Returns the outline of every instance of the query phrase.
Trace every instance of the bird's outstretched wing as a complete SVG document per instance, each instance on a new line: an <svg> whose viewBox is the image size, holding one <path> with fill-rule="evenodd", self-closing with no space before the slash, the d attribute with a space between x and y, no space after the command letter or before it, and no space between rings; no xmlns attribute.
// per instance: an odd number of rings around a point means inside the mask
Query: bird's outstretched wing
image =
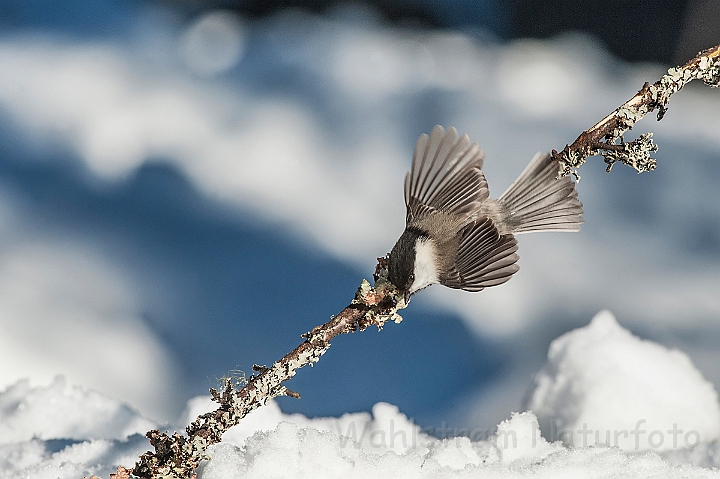
<svg viewBox="0 0 720 479"><path fill-rule="evenodd" d="M498 285L508 281L513 274L519 270L517 250L517 242L512 234L500 235L497 229L489 218L483 217L467 225L462 232L454 270L449 272L448 276L440 279L441 284L452 288L470 291L479 291L487 287Z"/></svg>
<svg viewBox="0 0 720 479"><path fill-rule="evenodd" d="M411 171L406 175L404 192L407 209L407 222L411 221L424 211L434 209L458 215L470 215L477 210L481 202L487 198L489 193L487 183L481 170L483 163L484 153L476 143L471 143L467 135L458 136L457 130L451 126L447 131L440 125L434 127L430 135L422 134L418 140L414 153Z"/></svg>

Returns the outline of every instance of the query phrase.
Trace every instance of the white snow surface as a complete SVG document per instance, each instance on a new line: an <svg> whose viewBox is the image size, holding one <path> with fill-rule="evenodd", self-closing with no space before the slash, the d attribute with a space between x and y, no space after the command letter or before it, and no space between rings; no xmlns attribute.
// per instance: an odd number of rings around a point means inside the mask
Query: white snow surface
<svg viewBox="0 0 720 479"><path fill-rule="evenodd" d="M682 352L640 339L618 325L611 312L600 312L589 325L561 336L551 346L547 364L538 375L531 405L542 418L555 417L565 427L576 427L580 420L600 429L627 427L634 413L649 419L645 429L665 428L668 421L676 421L684 429L696 428L698 440L688 447L683 442L674 448L654 446L649 434L643 448L616 447L606 444L581 445L546 440L534 412L510 413L490 437L477 437L471 429L466 436L438 438L427 434L428 429L412 423L396 406L378 402L370 412L346 414L338 418L310 418L297 414L284 414L274 400L250 414L242 423L227 432L222 443L209 448L210 460L200 464L199 479L293 477L298 478L373 477L471 477L494 478L540 477L597 478L691 478L720 477L715 460L720 450L716 444L719 430L717 394ZM119 465L131 467L148 442L138 433L157 426L130 406L80 387L68 387L61 377L46 387L31 387L23 380L0 393L0 478L77 478L94 474L106 476ZM180 429L197 415L213 408L209 396L192 399L176 427Z"/></svg>
<svg viewBox="0 0 720 479"><path fill-rule="evenodd" d="M87 390L77 386L68 386L64 377L58 376L48 387L31 387L28 380L21 380L8 388L0 396L0 444L9 444L36 439L76 439L81 440L91 438L124 439L135 433L143 433L157 426L154 422L143 417L130 407L91 390Z"/></svg>
<svg viewBox="0 0 720 479"><path fill-rule="evenodd" d="M548 363L537 376L528 408L536 413L542 425L544 436L562 440L568 445L583 446L598 443L609 443L628 451L669 450L715 441L720 435L720 407L715 387L703 378L686 354L676 349L670 350L659 344L639 339L620 326L608 310L596 315L589 326L566 333L552 342L548 355Z"/></svg>

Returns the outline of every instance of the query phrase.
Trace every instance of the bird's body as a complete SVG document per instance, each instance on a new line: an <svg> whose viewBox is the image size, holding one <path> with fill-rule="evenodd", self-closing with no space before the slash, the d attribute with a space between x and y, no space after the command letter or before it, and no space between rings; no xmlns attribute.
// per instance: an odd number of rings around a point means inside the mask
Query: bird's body
<svg viewBox="0 0 720 479"><path fill-rule="evenodd" d="M411 170L405 178L406 228L389 255L389 277L394 285L410 294L431 284L439 283L452 288L476 291L505 282L518 270L515 234L533 231L578 231L582 222L582 204L578 201L574 183L570 178L556 178L558 170L548 155L537 154L509 189L496 200L490 199L487 183L482 172L484 153L465 134L459 138L456 130L436 126L430 136L422 135L417 142Z"/></svg>

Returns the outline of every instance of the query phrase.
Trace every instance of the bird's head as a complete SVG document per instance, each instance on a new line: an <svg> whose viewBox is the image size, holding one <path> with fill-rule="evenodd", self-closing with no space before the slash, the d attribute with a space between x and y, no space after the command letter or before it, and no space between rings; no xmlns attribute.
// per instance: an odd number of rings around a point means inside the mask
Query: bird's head
<svg viewBox="0 0 720 479"><path fill-rule="evenodd" d="M388 264L388 273L390 281L399 289L410 295L423 288L438 281L438 274L435 247L427 232L420 229L409 227L404 232L391 251Z"/></svg>

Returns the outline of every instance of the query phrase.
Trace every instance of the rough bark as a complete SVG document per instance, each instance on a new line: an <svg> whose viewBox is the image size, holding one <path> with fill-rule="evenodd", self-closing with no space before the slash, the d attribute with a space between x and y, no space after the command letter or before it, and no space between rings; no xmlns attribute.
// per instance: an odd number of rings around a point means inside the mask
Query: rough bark
<svg viewBox="0 0 720 479"><path fill-rule="evenodd" d="M702 80L711 87L718 87L720 83L720 45L701 52L694 58L682 66L672 68L659 80L651 85L647 83L629 100L589 129L585 131L570 145L566 145L562 152L552 151L552 158L558 162L560 175L576 174L576 170L591 156L601 154L606 162L608 173L616 162L621 162L633 168L639 173L656 169L656 160L650 157L658 149L652 139L652 133L641 134L636 140L625 143L622 135L632 128L634 124L647 114L658 109L657 120L661 120L665 114L670 96L680 90L692 80Z"/></svg>
<svg viewBox="0 0 720 479"><path fill-rule="evenodd" d="M372 325L382 328L387 321L401 322L401 318L397 311L406 307L408 299L387 280L387 258L379 258L374 277L375 283L374 288L364 279L351 303L330 321L301 336L306 338L299 346L269 367L254 365L253 369L257 374L250 377L241 389L236 389L232 379L226 379L223 391L211 390L213 401L219 403L218 409L200 416L186 428L187 437L176 432L171 435L157 430L150 431L146 434L155 451L143 454L132 470L132 475L147 478L169 477L180 478L192 478L195 469L201 460L205 459L208 446L220 442L224 432L241 421L247 414L276 396L288 396L299 398L299 394L288 389L283 383L293 377L300 368L318 361L329 348L332 340L339 335L363 330Z"/></svg>

